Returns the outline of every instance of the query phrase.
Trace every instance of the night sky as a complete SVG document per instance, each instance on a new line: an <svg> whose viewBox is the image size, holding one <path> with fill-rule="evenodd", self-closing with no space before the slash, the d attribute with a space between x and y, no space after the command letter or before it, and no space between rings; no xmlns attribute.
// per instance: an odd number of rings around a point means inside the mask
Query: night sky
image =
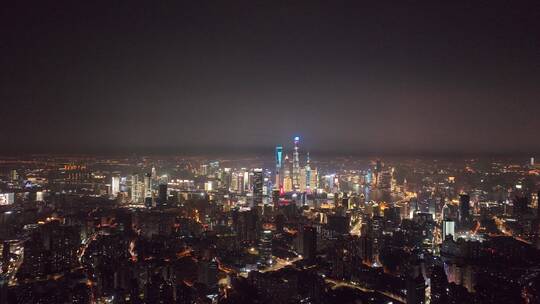
<svg viewBox="0 0 540 304"><path fill-rule="evenodd" d="M393 4L362 1L244 1L193 1L186 1L48 1L8 1L0 11L0 88L1 112L0 152L117 152L270 151L275 144L289 145L294 134L302 135L304 147L316 153L507 153L540 151L540 5L538 1L397 1Z"/></svg>

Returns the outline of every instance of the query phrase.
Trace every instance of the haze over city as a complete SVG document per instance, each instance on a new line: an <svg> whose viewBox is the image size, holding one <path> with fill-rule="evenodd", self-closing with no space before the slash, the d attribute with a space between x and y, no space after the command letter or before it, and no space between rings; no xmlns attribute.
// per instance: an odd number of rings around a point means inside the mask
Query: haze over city
<svg viewBox="0 0 540 304"><path fill-rule="evenodd" d="M90 3L33 1L9 3L2 11L2 46L1 93L4 112L1 150L7 152L131 152L233 151L246 150L259 152L300 133L313 151L342 153L470 153L497 154L539 151L540 145L529 132L540 128L540 122L532 116L539 111L540 51L538 4L534 2L509 3L505 1L398 3L379 1L373 3L308 1L288 2L263 2L243 1L221 2L179 1L172 3L133 4L104 2Z"/></svg>
<svg viewBox="0 0 540 304"><path fill-rule="evenodd" d="M477 304L540 303L540 118L540 4L526 1L251 1L11 1L0 9L0 304L70 303L87 304L397 304Z"/></svg>

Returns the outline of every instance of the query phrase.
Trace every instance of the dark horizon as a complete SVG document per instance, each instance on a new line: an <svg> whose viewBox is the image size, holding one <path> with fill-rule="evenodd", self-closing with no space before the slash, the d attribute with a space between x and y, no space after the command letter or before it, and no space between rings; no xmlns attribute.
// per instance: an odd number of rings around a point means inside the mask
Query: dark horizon
<svg viewBox="0 0 540 304"><path fill-rule="evenodd" d="M160 149L156 148L151 149L141 148L137 149L131 148L103 150L94 149L58 150L39 151L31 150L5 151L0 152L0 158L5 157L9 158L18 157L48 156L55 157L144 157L172 157L179 156L194 157L198 156L202 157L229 158L257 157L270 159L275 157L274 152L275 146L269 147L255 147L238 149L230 148L220 148L208 147L190 148L173 148L169 147ZM380 158L397 159L401 158L406 159L465 159L469 158L488 159L520 159L529 160L529 157L540 158L540 151L510 151L497 153L485 151L467 152L459 151L347 151L309 149L308 148L300 150L303 153L309 152L312 160L334 158L349 157L358 159L367 158L375 159ZM283 145L285 153L291 156L293 150L291 146Z"/></svg>
<svg viewBox="0 0 540 304"><path fill-rule="evenodd" d="M533 133L540 128L540 120L532 115L540 111L540 7L533 2L433 2L411 5L380 2L376 4L304 2L255 3L251 2L206 3L196 2L154 3L147 5L109 3L35 2L35 6L13 2L1 12L3 40L0 96L4 110L0 153L9 153L147 151L173 152L180 149L193 152L263 151L277 144L289 145L293 135L302 135L308 150L344 154L530 154L540 151L540 142Z"/></svg>

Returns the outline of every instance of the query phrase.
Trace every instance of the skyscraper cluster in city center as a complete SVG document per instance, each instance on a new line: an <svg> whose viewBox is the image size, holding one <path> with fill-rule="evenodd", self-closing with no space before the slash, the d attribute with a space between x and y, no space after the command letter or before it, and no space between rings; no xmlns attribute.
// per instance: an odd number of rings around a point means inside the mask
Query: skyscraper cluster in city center
<svg viewBox="0 0 540 304"><path fill-rule="evenodd" d="M118 174L114 174L111 178L110 191L111 196L114 197L125 194L127 192L121 190L128 188L130 202L135 205L140 205L144 204L147 207L165 206L167 203L169 179L167 175L158 176L156 168L153 166L150 172L144 173L142 179L138 173L134 173L126 177L122 177Z"/></svg>
<svg viewBox="0 0 540 304"><path fill-rule="evenodd" d="M293 140L293 149L290 157L284 150L283 146L276 146L275 151L275 160L276 164L274 173L271 169L253 168L242 168L238 170L230 168L220 168L219 161L214 161L201 165L199 173L203 176L211 177L205 184L205 191L215 191L219 189L225 189L236 194L247 194L254 205L263 203L263 198L270 196L272 191L279 191L279 196L287 193L310 194L319 188L319 176L317 168L312 167L309 153L303 154L300 149L300 137L296 136ZM142 179L139 173L134 173L128 176L124 183L128 187L129 199L134 205L140 204L148 207L166 205L169 193L177 188L188 189L190 181L170 180L167 175L158 176L156 168L152 167L151 171L143 174ZM111 196L115 197L121 193L122 176L114 174L111 179L110 190Z"/></svg>
<svg viewBox="0 0 540 304"><path fill-rule="evenodd" d="M296 136L294 139L294 145L291 159L287 153L284 154L283 146L276 146L275 151L276 166L275 173L275 180L274 189L278 189L281 193L294 191L310 193L318 188L318 173L317 168L312 168L311 166L309 152L306 155L305 165L301 166L300 155L300 137Z"/></svg>

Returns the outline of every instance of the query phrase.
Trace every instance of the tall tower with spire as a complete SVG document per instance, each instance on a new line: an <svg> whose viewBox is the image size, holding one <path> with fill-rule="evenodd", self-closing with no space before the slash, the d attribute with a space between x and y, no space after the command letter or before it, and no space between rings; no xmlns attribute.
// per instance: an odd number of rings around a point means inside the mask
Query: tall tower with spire
<svg viewBox="0 0 540 304"><path fill-rule="evenodd" d="M283 147L281 146L276 146L275 151L276 165L275 180L274 189L281 189L282 185L283 185L282 181L283 177L282 171L283 165Z"/></svg>
<svg viewBox="0 0 540 304"><path fill-rule="evenodd" d="M294 145L293 160L292 179L293 183L293 187L295 190L299 188L300 167L299 156L299 144L300 138L301 137L298 136L294 137Z"/></svg>

